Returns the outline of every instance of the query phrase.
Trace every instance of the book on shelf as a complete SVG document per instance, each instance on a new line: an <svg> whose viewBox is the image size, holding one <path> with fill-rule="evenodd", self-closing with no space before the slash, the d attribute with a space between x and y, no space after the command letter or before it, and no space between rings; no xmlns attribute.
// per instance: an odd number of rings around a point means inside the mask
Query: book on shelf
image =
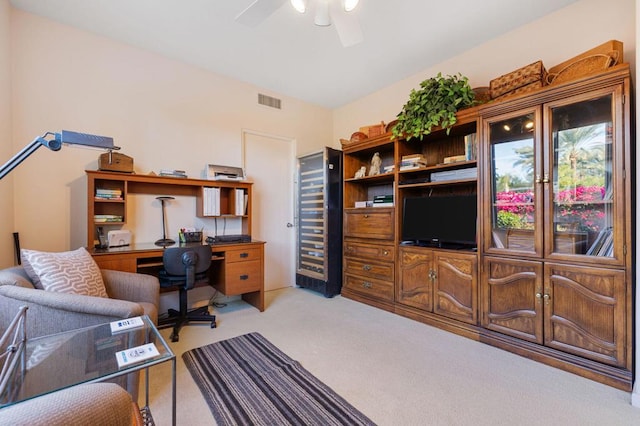
<svg viewBox="0 0 640 426"><path fill-rule="evenodd" d="M107 189L97 188L95 195L95 199L100 200L122 200L122 190L118 189Z"/></svg>
<svg viewBox="0 0 640 426"><path fill-rule="evenodd" d="M99 188L97 189L96 190L96 194L99 195L120 195L122 194L122 190L120 189L105 189Z"/></svg>
<svg viewBox="0 0 640 426"><path fill-rule="evenodd" d="M407 170L421 168L427 166L427 162L422 154L413 154L407 155L402 156L400 164L400 170Z"/></svg>
<svg viewBox="0 0 640 426"><path fill-rule="evenodd" d="M187 176L186 171L182 170L170 169L161 169L159 173L160 176L170 177L174 177L187 178Z"/></svg>
<svg viewBox="0 0 640 426"><path fill-rule="evenodd" d="M373 201L376 202L382 202L393 201L393 194L385 194L381 195L378 195L374 196Z"/></svg>
<svg viewBox="0 0 640 426"><path fill-rule="evenodd" d="M609 227L601 230L598 234L595 240L591 246L587 251L586 255L595 256L606 256L611 257L613 254L613 227Z"/></svg>
<svg viewBox="0 0 640 426"><path fill-rule="evenodd" d="M119 215L106 215L98 214L94 215L94 222L106 223L107 222L122 222L123 220L123 216Z"/></svg>
<svg viewBox="0 0 640 426"><path fill-rule="evenodd" d="M241 216L245 214L246 208L246 202L247 198L245 192L245 190L241 188L236 188L235 191L235 215Z"/></svg>
<svg viewBox="0 0 640 426"><path fill-rule="evenodd" d="M216 216L220 215L220 188L216 187L203 187L203 216Z"/></svg>
<svg viewBox="0 0 640 426"><path fill-rule="evenodd" d="M472 133L464 136L465 156L466 160L469 161L477 159L477 133Z"/></svg>
<svg viewBox="0 0 640 426"><path fill-rule="evenodd" d="M450 170L438 172L431 173L431 182L438 182L451 180L466 179L477 178L477 167L471 167L469 168L460 169L456 170Z"/></svg>
<svg viewBox="0 0 640 426"><path fill-rule="evenodd" d="M394 207L393 196L392 194L384 194L382 195L378 195L374 196L372 206L375 207Z"/></svg>
<svg viewBox="0 0 640 426"><path fill-rule="evenodd" d="M401 158L402 161L409 160L414 161L425 161L423 154L419 153L415 153L417 154L413 154L403 155Z"/></svg>
<svg viewBox="0 0 640 426"><path fill-rule="evenodd" d="M467 160L467 156L465 154L461 154L463 155L460 155L445 157L443 161L444 164L449 164L457 162L465 161Z"/></svg>

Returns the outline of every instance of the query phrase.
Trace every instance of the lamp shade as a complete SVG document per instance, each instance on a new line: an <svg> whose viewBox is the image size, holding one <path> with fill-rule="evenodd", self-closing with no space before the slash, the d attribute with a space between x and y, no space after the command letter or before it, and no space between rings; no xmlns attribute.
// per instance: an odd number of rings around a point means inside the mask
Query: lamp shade
<svg viewBox="0 0 640 426"><path fill-rule="evenodd" d="M344 0L343 3L344 10L347 12L349 12L355 9L357 6L359 2L359 0Z"/></svg>
<svg viewBox="0 0 640 426"><path fill-rule="evenodd" d="M322 26L331 26L331 20L329 12L329 4L328 0L317 0L316 5L316 11L314 21L315 25Z"/></svg>
<svg viewBox="0 0 640 426"><path fill-rule="evenodd" d="M300 13L305 13L306 9L306 0L290 0L291 4L294 8L294 9Z"/></svg>

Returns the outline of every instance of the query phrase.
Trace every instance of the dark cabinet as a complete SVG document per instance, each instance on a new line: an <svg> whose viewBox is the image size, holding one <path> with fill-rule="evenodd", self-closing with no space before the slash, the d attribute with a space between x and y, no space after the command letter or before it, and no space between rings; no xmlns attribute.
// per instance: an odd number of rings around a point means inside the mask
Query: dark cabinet
<svg viewBox="0 0 640 426"><path fill-rule="evenodd" d="M333 297L341 292L342 283L342 151L326 147L323 151L299 157L297 167L297 194L296 207L297 219L297 250L296 285L321 292L327 297Z"/></svg>

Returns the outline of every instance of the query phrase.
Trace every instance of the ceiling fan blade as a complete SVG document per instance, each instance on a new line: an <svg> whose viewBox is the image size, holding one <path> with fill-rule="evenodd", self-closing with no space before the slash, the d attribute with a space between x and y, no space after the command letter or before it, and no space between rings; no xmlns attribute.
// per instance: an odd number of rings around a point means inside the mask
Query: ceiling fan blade
<svg viewBox="0 0 640 426"><path fill-rule="evenodd" d="M235 20L238 22L251 27L257 26L283 5L288 0L254 0L246 9L236 16Z"/></svg>
<svg viewBox="0 0 640 426"><path fill-rule="evenodd" d="M357 17L353 12L344 12L340 7L332 7L332 13L331 17L343 46L348 47L361 43L363 40L363 35L361 27Z"/></svg>

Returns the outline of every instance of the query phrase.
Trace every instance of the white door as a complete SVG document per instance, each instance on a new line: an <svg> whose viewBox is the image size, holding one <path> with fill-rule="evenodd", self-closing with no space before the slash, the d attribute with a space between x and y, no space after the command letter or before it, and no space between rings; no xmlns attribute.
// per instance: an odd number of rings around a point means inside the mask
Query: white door
<svg viewBox="0 0 640 426"><path fill-rule="evenodd" d="M252 238L266 242L265 247L265 291L286 287L295 286L295 241L294 212L295 141L287 138L244 130L243 135L244 168L247 176L253 182L252 199Z"/></svg>

